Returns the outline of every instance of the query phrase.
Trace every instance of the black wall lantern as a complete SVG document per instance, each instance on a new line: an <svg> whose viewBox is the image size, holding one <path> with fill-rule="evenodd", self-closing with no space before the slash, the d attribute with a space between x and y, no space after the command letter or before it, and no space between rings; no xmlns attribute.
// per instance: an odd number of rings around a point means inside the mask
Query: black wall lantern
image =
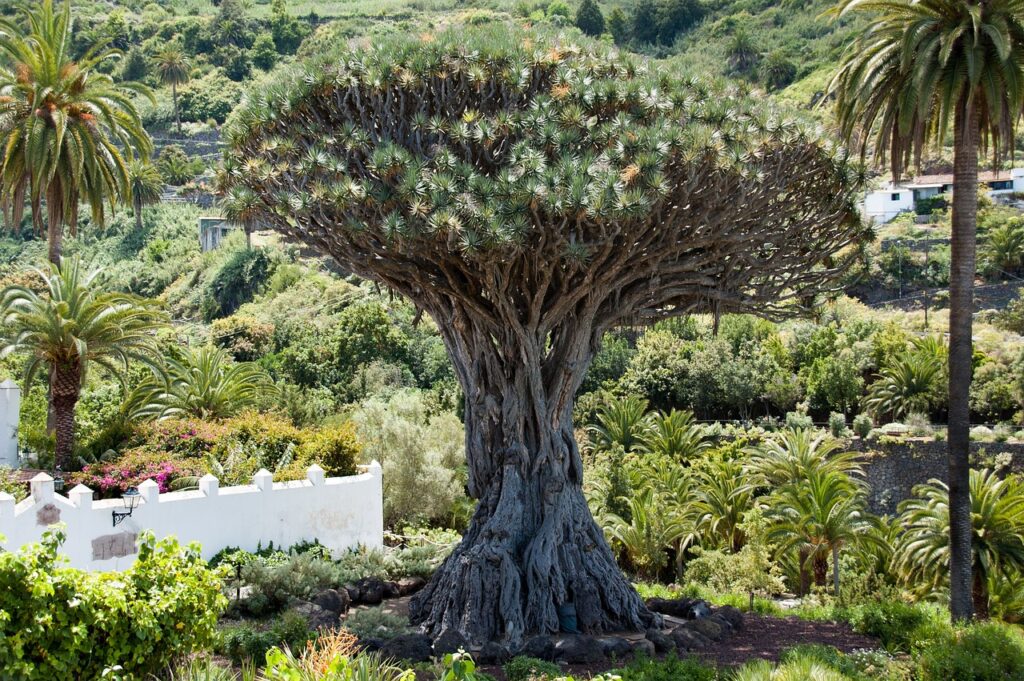
<svg viewBox="0 0 1024 681"><path fill-rule="evenodd" d="M112 510L113 526L116 526L126 518L131 516L138 504L141 496L137 487L128 487L122 495L123 504L126 511L122 511Z"/></svg>

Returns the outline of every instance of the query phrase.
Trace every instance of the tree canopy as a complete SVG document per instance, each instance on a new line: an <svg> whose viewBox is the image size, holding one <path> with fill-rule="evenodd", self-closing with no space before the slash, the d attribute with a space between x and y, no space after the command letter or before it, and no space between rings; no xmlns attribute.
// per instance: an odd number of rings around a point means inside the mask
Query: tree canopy
<svg viewBox="0 0 1024 681"><path fill-rule="evenodd" d="M224 181L228 199L245 204L272 226L319 245L359 273L381 280L421 302L468 298L490 323L499 323L492 301L522 277L537 283L531 299L516 302L533 309L552 326L591 290L606 286L599 316L606 324L683 312L715 302L722 310L776 311L788 301L815 292L842 268L838 260L819 267L819 261L842 250L861 234L853 202L859 171L816 133L739 91L717 89L700 81L678 80L612 50L501 28L385 41L359 53L345 52L303 66L263 92L255 92L232 122ZM578 291L563 304L551 304L569 290Z"/></svg>

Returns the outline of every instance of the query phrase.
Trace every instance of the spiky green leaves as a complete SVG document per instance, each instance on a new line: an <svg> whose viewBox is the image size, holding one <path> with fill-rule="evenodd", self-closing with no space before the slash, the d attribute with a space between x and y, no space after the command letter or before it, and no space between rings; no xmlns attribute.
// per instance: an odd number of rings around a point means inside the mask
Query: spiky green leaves
<svg viewBox="0 0 1024 681"><path fill-rule="evenodd" d="M670 199L674 189L699 165L704 171L744 172L766 148L787 142L789 127L768 125L770 117L733 93L709 93L651 72L649 67L593 45L585 49L551 40L533 48L533 36L504 26L496 30L448 33L429 41L405 37L381 43L364 54L345 53L304 71L290 87L255 94L230 127L236 155L286 169L279 177L268 178L229 166L229 183L244 184L263 198L305 192L313 182L327 188L342 183L343 191L317 193L340 198L320 205L334 223L355 217L389 241L429 235L461 244L462 251L521 245L522 224L511 230L502 225L517 216L531 215L534 223L569 219L601 222L637 219ZM279 196L265 207L279 214L293 210L296 196Z"/></svg>
<svg viewBox="0 0 1024 681"><path fill-rule="evenodd" d="M820 256L836 254L861 235L853 202L859 174L820 134L737 91L716 89L699 81L677 80L646 61L636 61L596 43L577 45L561 37L503 25L455 30L433 37L392 37L360 52L344 51L298 67L277 84L252 93L227 126L230 145L220 183L229 202L255 197L251 215L329 252L353 270L399 287L407 278L420 280L406 294L449 287L448 301L495 286L544 285L548 293L529 299L560 316L572 308L553 304L556 293L621 287L629 298L617 298L616 315L630 315L632 306L679 310L713 299L734 309L806 295L840 271L818 268Z"/></svg>

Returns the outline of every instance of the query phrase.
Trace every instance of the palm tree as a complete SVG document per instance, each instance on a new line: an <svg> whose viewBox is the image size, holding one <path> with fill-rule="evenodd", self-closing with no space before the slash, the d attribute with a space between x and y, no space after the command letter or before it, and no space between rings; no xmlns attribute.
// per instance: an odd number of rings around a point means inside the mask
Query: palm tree
<svg viewBox="0 0 1024 681"><path fill-rule="evenodd" d="M864 400L864 407L877 418L884 416L895 418L901 418L913 413L927 414L931 410L935 396L936 381L941 377L942 365L921 353L905 352L890 361L888 365L881 370L877 378L870 386Z"/></svg>
<svg viewBox="0 0 1024 681"><path fill-rule="evenodd" d="M774 521L768 536L783 551L796 549L800 552L802 573L809 558L813 569L817 585L824 585L829 555L831 555L834 594L838 597L840 588L839 555L843 547L876 540L872 521L864 509L863 488L850 475L824 467L814 467L807 471L804 478L785 485L774 495L771 516Z"/></svg>
<svg viewBox="0 0 1024 681"><path fill-rule="evenodd" d="M610 401L601 407L597 415L598 424L587 427L591 441L598 450L603 451L609 450L618 445L624 452L628 453L640 447L651 428L650 417L647 411L648 401L635 396L629 396L624 398Z"/></svg>
<svg viewBox="0 0 1024 681"><path fill-rule="evenodd" d="M78 61L73 60L72 21L69 0L56 12L53 0L43 0L19 5L26 29L8 19L0 19L0 49L9 64L0 66L0 132L5 140L0 169L0 200L13 225L20 222L28 196L36 229L43 231L42 205L45 201L50 263L59 265L62 249L62 235L65 225L75 234L80 199L89 203L94 224L104 223L104 202L114 205L131 197L125 150L148 158L152 143L143 126L132 96L139 93L151 96L148 89L136 83L115 83L102 67L122 54L103 43L95 45Z"/></svg>
<svg viewBox="0 0 1024 681"><path fill-rule="evenodd" d="M991 470L970 470L971 565L973 572L971 595L974 608L979 616L987 617L989 606L989 586L995 579L1024 569L1024 484L1017 478L1002 480ZM916 498L902 502L900 519L905 531L896 550L896 567L902 577L922 594L931 593L939 589L947 577L944 567L948 562L950 549L950 488L942 481L932 480L914 489Z"/></svg>
<svg viewBox="0 0 1024 681"><path fill-rule="evenodd" d="M664 456L674 462L687 462L709 448L711 444L706 438L705 430L695 421L692 412L673 410L667 414L658 414L650 419L648 430L641 434L642 448L648 453L659 456Z"/></svg>
<svg viewBox="0 0 1024 681"><path fill-rule="evenodd" d="M620 545L628 560L640 577L655 579L668 562L668 550L675 547L678 539L687 534L687 525L678 515L661 513L661 505L653 490L646 489L627 500L631 511L629 521L614 514L608 514L604 520L606 524L605 531L614 542Z"/></svg>
<svg viewBox="0 0 1024 681"><path fill-rule="evenodd" d="M179 109L177 87L189 82L191 66L187 56L181 49L173 47L162 50L156 54L153 59L161 84L170 85L172 92L173 105L177 132L181 135L181 125Z"/></svg>
<svg viewBox="0 0 1024 681"><path fill-rule="evenodd" d="M42 368L49 371L50 402L55 418L56 442L56 465L62 469L71 462L75 441L75 407L89 368L94 364L120 378L132 359L151 365L157 362L153 332L162 326L163 317L153 305L132 295L103 291L97 284L98 271L85 274L76 258L59 267L51 264L49 274L38 272L47 284L43 296L24 286L9 286L0 295L0 357L13 353L26 353L29 357L25 375L26 391L31 388L35 376Z"/></svg>
<svg viewBox="0 0 1024 681"><path fill-rule="evenodd" d="M748 450L747 470L761 485L775 487L797 482L806 478L810 471L827 470L849 475L860 474L861 469L856 452L843 451L838 440L809 429L787 429Z"/></svg>
<svg viewBox="0 0 1024 681"><path fill-rule="evenodd" d="M725 547L734 552L738 552L747 540L741 528L746 512L754 506L753 487L745 479L741 464L735 461L718 461L709 463L708 467L699 472L698 494L694 504L694 510L698 517L697 525L703 535L714 544Z"/></svg>
<svg viewBox="0 0 1024 681"><path fill-rule="evenodd" d="M206 346L197 350L185 349L182 359L169 359L163 373L164 380L155 379L139 388L145 395L135 400L149 404L148 408L138 409L138 414L157 417L188 416L204 419L226 418L257 404L262 397L275 389L265 370L252 362L233 363L223 349Z"/></svg>
<svg viewBox="0 0 1024 681"><path fill-rule="evenodd" d="M129 181L132 199L136 230L141 231L143 227L142 215L144 206L156 204L160 201L163 185L160 173L151 163L137 159L131 162L128 168Z"/></svg>
<svg viewBox="0 0 1024 681"><path fill-rule="evenodd" d="M969 497L969 392L972 368L972 322L975 264L979 148L990 143L994 160L999 160L1014 144L1014 128L1024 106L1024 3L1018 0L840 0L834 11L837 18L857 9L873 13L873 20L849 48L831 85L842 135L849 141L858 136L862 156L873 147L877 163L887 161L897 182L912 159L918 163L926 145L946 142L952 121L954 162L950 296L949 415L948 422L949 480L951 500L951 618L966 620L972 616Z"/></svg>

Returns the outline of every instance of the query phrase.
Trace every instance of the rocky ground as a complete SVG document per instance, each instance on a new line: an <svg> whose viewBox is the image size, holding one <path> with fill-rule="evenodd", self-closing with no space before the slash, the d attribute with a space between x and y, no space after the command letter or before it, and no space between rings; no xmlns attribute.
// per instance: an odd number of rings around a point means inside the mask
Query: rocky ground
<svg viewBox="0 0 1024 681"><path fill-rule="evenodd" d="M753 659L777 660L784 650L800 644L820 644L833 646L844 652L878 647L878 641L855 633L845 623L808 621L793 617L774 617L742 612L730 606L714 607L702 599L648 599L647 607L661 617L663 626L643 632L624 632L593 636L568 633L530 638L517 651L492 643L482 649L472 649L457 635L432 640L424 635L412 633L389 639L367 639L362 642L368 650L379 650L388 657L419 662L462 648L470 649L483 670L502 680L501 664L515 655L526 655L559 663L569 673L583 678L615 667L638 655L656 658L672 654L680 656L694 655L722 666L735 666ZM309 619L310 626L336 626L350 608L378 606L395 615L407 616L410 594L423 585L421 580L398 583L365 580L344 590L324 592L296 609Z"/></svg>

